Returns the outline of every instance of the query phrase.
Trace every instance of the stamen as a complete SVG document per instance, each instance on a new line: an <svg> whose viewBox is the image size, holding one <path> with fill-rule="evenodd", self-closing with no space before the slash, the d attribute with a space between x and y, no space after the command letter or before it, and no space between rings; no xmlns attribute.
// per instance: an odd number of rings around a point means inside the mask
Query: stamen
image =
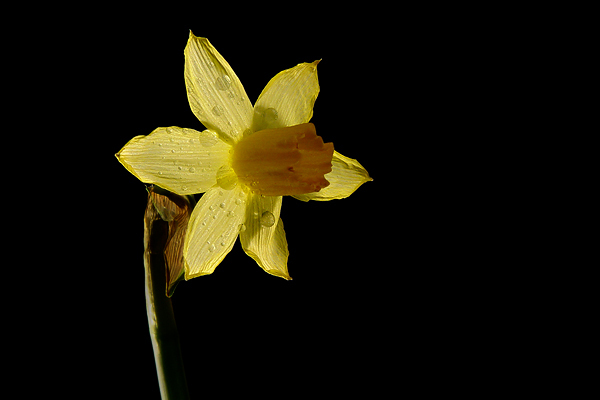
<svg viewBox="0 0 600 400"><path fill-rule="evenodd" d="M330 184L323 176L331 171L331 163L333 152L333 143L324 143L321 137L316 134L314 124L308 123L290 127L258 131L244 138L235 145L232 160L232 166L240 181L248 186L254 191L267 196L293 195L316 192Z"/></svg>

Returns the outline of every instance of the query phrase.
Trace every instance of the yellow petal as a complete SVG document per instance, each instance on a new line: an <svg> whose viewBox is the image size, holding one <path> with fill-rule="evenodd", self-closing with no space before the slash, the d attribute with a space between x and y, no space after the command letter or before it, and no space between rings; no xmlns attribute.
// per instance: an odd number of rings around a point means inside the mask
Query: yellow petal
<svg viewBox="0 0 600 400"><path fill-rule="evenodd" d="M248 197L248 203L246 209L245 229L240 234L240 238L242 246L245 252L258 263L258 265L268 273L286 279L291 280L287 268L287 261L289 254L283 223L280 217L280 212L282 201L282 196L262 196L258 194L250 194Z"/></svg>
<svg viewBox="0 0 600 400"><path fill-rule="evenodd" d="M227 62L211 44L208 39L194 36L190 30L190 35L184 52L185 56L185 79L189 105L196 116L207 128L216 131L224 141L232 144L242 137L243 133L251 127L253 107L239 79Z"/></svg>
<svg viewBox="0 0 600 400"><path fill-rule="evenodd" d="M239 184L233 190L224 190L218 187L212 188L203 195L192 212L189 223L184 246L185 276L186 280L203 275L211 274L233 247L245 217L245 203L246 195Z"/></svg>
<svg viewBox="0 0 600 400"><path fill-rule="evenodd" d="M312 63L302 63L293 68L285 70L277 74L266 86L259 97L255 105L252 127L254 132L265 129L281 128L309 122L313 114L313 107L319 92L319 87L317 73L318 60Z"/></svg>
<svg viewBox="0 0 600 400"><path fill-rule="evenodd" d="M230 146L219 139L214 132L207 130L201 132L191 129L176 127L162 127L154 130L150 135L133 137L116 155L117 159L135 176L143 182L157 185L180 195L199 193L206 191L216 183L216 174L220 167L228 163Z"/></svg>
<svg viewBox="0 0 600 400"><path fill-rule="evenodd" d="M364 183L372 180L365 169L357 160L346 157L334 150L332 161L332 171L325 175L325 179L331 184L318 192L296 195L292 196L303 201L315 200L320 201L325 201L345 198L351 195L355 191Z"/></svg>

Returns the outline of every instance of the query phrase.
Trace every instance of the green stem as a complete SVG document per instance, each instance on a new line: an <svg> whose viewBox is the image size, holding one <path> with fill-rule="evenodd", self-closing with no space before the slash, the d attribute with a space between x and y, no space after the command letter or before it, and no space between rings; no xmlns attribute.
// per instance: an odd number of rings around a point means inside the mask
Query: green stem
<svg viewBox="0 0 600 400"><path fill-rule="evenodd" d="M168 400L190 399L187 386L178 333L170 297L166 297L166 270L164 250L168 236L169 224L162 220L155 209L149 196L145 219L145 233L144 238L145 250L144 254L146 305L151 338L153 347L161 395L163 400Z"/></svg>

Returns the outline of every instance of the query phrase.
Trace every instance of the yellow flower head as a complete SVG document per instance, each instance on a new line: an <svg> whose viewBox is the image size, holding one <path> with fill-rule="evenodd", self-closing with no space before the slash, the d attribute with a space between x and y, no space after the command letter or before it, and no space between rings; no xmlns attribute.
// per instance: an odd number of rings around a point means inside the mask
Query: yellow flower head
<svg viewBox="0 0 600 400"><path fill-rule="evenodd" d="M348 197L363 183L372 180L359 162L335 152L332 143L324 143L310 122L318 92L317 62L300 64L278 74L267 84L253 107L240 81L230 66L206 38L197 37L191 33L185 49L185 80L188 99L193 113L207 129L201 132L192 129L176 127L157 128L150 135L133 137L116 155L120 163L142 182L154 184L180 195L206 192L195 207L189 221L184 245L185 279L211 274L232 248L238 236L245 252L270 274L291 280L287 268L288 248L280 213L283 195L290 195L302 201L315 200L324 201Z"/></svg>

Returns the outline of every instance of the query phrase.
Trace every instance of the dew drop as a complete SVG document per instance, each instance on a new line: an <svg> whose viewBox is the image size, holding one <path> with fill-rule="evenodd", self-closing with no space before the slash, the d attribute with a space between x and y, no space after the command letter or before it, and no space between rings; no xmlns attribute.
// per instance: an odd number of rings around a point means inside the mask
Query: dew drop
<svg viewBox="0 0 600 400"><path fill-rule="evenodd" d="M217 78L215 84L218 90L224 91L228 89L231 85L231 80L229 76L225 74L225 75L222 76Z"/></svg>
<svg viewBox="0 0 600 400"><path fill-rule="evenodd" d="M274 108L267 108L264 112L264 121L268 124L278 119L278 113L276 109Z"/></svg>
<svg viewBox="0 0 600 400"><path fill-rule="evenodd" d="M235 212L233 211L228 211L227 215L228 217L232 217L235 216Z"/></svg>
<svg viewBox="0 0 600 400"><path fill-rule="evenodd" d="M273 214L269 211L265 211L262 215L260 219L260 222L262 226L266 227L270 227L274 225L275 223L275 218Z"/></svg>
<svg viewBox="0 0 600 400"><path fill-rule="evenodd" d="M214 146L217 142L217 137L215 133L211 131L205 130L207 131L203 131L199 138L201 144L205 147L210 147Z"/></svg>
<svg viewBox="0 0 600 400"><path fill-rule="evenodd" d="M209 244L211 245L208 248L209 252L214 252L216 248L217 247L213 244Z"/></svg>
<svg viewBox="0 0 600 400"><path fill-rule="evenodd" d="M223 202L221 203L220 203L219 207L221 208L225 208L226 206L227 205Z"/></svg>
<svg viewBox="0 0 600 400"><path fill-rule="evenodd" d="M186 191L188 189L187 186L183 185L182 188L183 191Z"/></svg>
<svg viewBox="0 0 600 400"><path fill-rule="evenodd" d="M190 167L189 170L190 173L194 173L195 171L195 167Z"/></svg>
<svg viewBox="0 0 600 400"><path fill-rule="evenodd" d="M243 223L239 225L239 232L243 232L247 230L246 229L245 223L244 225Z"/></svg>
<svg viewBox="0 0 600 400"><path fill-rule="evenodd" d="M218 105L216 105L212 108L212 112L215 116L219 116L223 115L224 110L222 106Z"/></svg>
<svg viewBox="0 0 600 400"><path fill-rule="evenodd" d="M239 198L235 200L235 204L238 205L242 204L243 202L243 200Z"/></svg>
<svg viewBox="0 0 600 400"><path fill-rule="evenodd" d="M228 190L232 190L236 185L238 180L237 176L232 168L228 165L224 165L219 168L216 175L217 183L222 189Z"/></svg>
<svg viewBox="0 0 600 400"><path fill-rule="evenodd" d="M209 208L210 211L214 211L215 210L215 206L214 205L210 205Z"/></svg>
<svg viewBox="0 0 600 400"><path fill-rule="evenodd" d="M220 246L224 246L222 247L226 246L226 243L224 242L219 243L222 245Z"/></svg>
<svg viewBox="0 0 600 400"><path fill-rule="evenodd" d="M171 152L174 153L176 152L175 149L172 149Z"/></svg>
<svg viewBox="0 0 600 400"><path fill-rule="evenodd" d="M182 170L183 168L184 167L180 166L179 165L178 170Z"/></svg>

